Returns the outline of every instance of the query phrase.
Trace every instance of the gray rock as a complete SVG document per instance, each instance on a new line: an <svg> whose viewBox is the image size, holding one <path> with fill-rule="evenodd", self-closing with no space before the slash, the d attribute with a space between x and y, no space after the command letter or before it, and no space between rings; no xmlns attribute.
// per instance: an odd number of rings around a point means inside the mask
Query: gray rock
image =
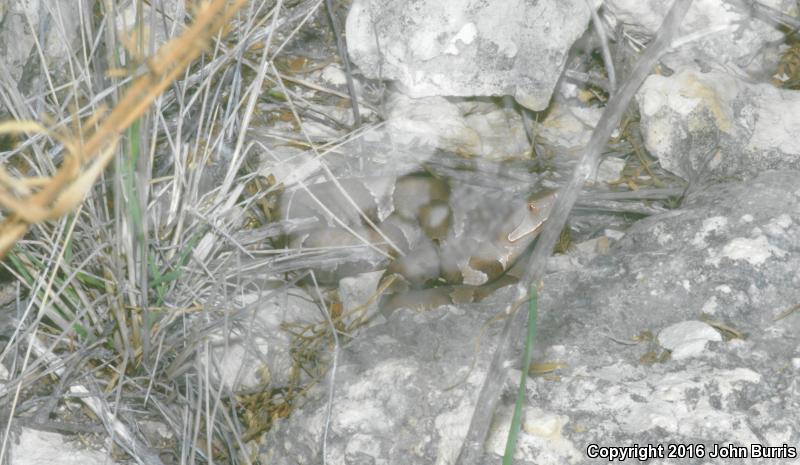
<svg viewBox="0 0 800 465"><path fill-rule="evenodd" d="M660 345L666 349L671 351L671 355L674 360L692 357L701 354L706 347L708 342L718 342L722 340L721 334L711 326L703 322L694 320L678 322L661 330L658 335L658 341Z"/></svg>
<svg viewBox="0 0 800 465"><path fill-rule="evenodd" d="M496 1L356 0L351 6L346 25L349 52L353 61L367 78L396 80L411 97L442 96L474 96L513 95L522 106L538 111L547 107L551 94L565 64L569 47L585 31L589 18L589 10L584 0L570 0L555 2L536 2L528 0Z"/></svg>
<svg viewBox="0 0 800 465"><path fill-rule="evenodd" d="M598 167L595 179L593 181L596 183L608 183L619 180L621 177L626 164L625 160L611 156L603 158Z"/></svg>
<svg viewBox="0 0 800 465"><path fill-rule="evenodd" d="M291 336L281 328L284 323L303 325L326 324L317 306L317 299L300 288L294 288L289 291L279 289L273 292L266 291L239 296L234 302L241 312L227 323L215 326L209 336L209 352L199 351L198 362L204 366L208 366L209 372L231 390L246 389L261 386L281 387L288 385L294 361L291 351Z"/></svg>
<svg viewBox="0 0 800 465"><path fill-rule="evenodd" d="M476 342L484 322L498 306L496 299L493 304L467 305L465 310L446 306L427 313L399 310L392 314L387 324L371 328L345 350L336 374L336 394L328 438L328 463L431 463L437 457L445 463L452 463L468 424L474 400L499 328L494 324L481 340L481 354L475 354ZM287 421L279 422L269 434L265 448L259 458L262 462L274 464L319 463L322 433L324 428L327 385L313 389L310 400ZM471 371L470 362L474 359L478 365Z"/></svg>
<svg viewBox="0 0 800 465"><path fill-rule="evenodd" d="M691 63L702 63L708 66L720 65L756 76L769 76L779 58L775 44L781 41L783 34L772 25L752 17L749 2L742 0L698 0L693 2L683 21L682 36L674 52L664 58L663 62L673 69ZM609 14L608 18L615 24L624 23L628 31L646 35L653 35L661 24L672 3L659 0L607 0L604 4ZM795 2L788 0L769 0L761 2L786 14L794 15Z"/></svg>
<svg viewBox="0 0 800 465"><path fill-rule="evenodd" d="M37 51L36 40L41 45L47 68L52 73L59 73L66 68L67 59L77 53L71 48L78 35L79 14L80 10L72 0L38 0L22 2L14 0L0 0L0 55L12 78L19 82L28 71L30 80L39 79L41 54ZM32 82L26 81L21 82L23 93L31 88Z"/></svg>
<svg viewBox="0 0 800 465"><path fill-rule="evenodd" d="M21 431L17 440L12 442L9 464L39 465L57 464L62 465L92 465L113 464L117 462L109 458L107 452L89 449L81 446L69 436L26 428Z"/></svg>
<svg viewBox="0 0 800 465"><path fill-rule="evenodd" d="M381 278L383 275L383 270L358 274L357 276L343 278L339 282L338 291L344 315L349 315L345 320L346 323L350 323L357 319L371 320L377 316L379 297L378 291ZM352 316L351 312L356 312Z"/></svg>
<svg viewBox="0 0 800 465"><path fill-rule="evenodd" d="M800 301L800 194L797 171L767 171L750 182L723 183L692 195L682 209L640 220L604 255L598 255L584 267L551 273L544 280L533 362L553 364L554 373L529 379L527 405L515 463L538 464L588 463L589 446L663 445L665 455L669 444L702 444L705 462L714 446L775 447L769 451L781 454L800 441L797 369L800 315L794 314L775 322L774 318ZM336 393L327 441L327 463L372 463L377 464L452 463L467 427L478 390L493 350L499 324L489 322L510 296L502 291L485 303L457 308L448 306L423 314L400 309L383 325L371 327L344 350L336 376ZM267 463L319 463L327 402L327 386L318 386L290 419L277 423L262 448L260 458ZM745 333L746 338L716 342L691 359L673 360L658 357L659 346L642 336L703 315ZM512 370L488 443L486 463L496 463L501 452L519 372ZM799 463L775 457L758 463ZM675 463L665 456L652 458L649 463Z"/></svg>
<svg viewBox="0 0 800 465"><path fill-rule="evenodd" d="M716 177L751 177L767 169L786 168L800 169L800 140L796 136L800 131L800 95L795 91L783 90L766 83L755 84L715 70L705 73L688 67L669 77L654 75L647 78L638 95L642 131L647 149L659 159L662 167L688 180L694 180L705 169Z"/></svg>
<svg viewBox="0 0 800 465"><path fill-rule="evenodd" d="M599 107L590 107L584 106L574 101L555 101L548 110L546 118L536 128L538 137L546 144L566 151L578 158L590 139L593 128L598 124L603 110Z"/></svg>
<svg viewBox="0 0 800 465"><path fill-rule="evenodd" d="M401 143L415 146L420 150L432 150L436 149L473 155L491 160L526 159L529 145L522 119L519 113L501 106L493 102L439 97L430 97L413 99L395 91L387 100L387 112L386 131L394 144Z"/></svg>
<svg viewBox="0 0 800 465"><path fill-rule="evenodd" d="M438 148L455 151L462 150L468 153L477 152L481 146L481 135L469 126L462 112L457 105L442 97L433 97L413 99L399 93L394 93L388 100L387 131L393 141L406 144L425 147L432 151Z"/></svg>

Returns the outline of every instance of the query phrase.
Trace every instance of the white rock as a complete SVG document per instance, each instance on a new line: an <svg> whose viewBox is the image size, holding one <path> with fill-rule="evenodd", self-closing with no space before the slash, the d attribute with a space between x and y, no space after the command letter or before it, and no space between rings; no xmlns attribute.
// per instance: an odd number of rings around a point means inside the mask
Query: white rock
<svg viewBox="0 0 800 465"><path fill-rule="evenodd" d="M580 243L575 244L573 248L568 253L568 254L584 262L594 259L597 255L601 255L607 253L608 247L608 238L604 236L600 236L595 238L589 239Z"/></svg>
<svg viewBox="0 0 800 465"><path fill-rule="evenodd" d="M480 147L475 154L488 159L501 159L515 157L524 157L528 156L529 145L522 118L519 113L492 105L488 108L485 108L481 111L468 111L464 117L466 124L479 135Z"/></svg>
<svg viewBox="0 0 800 465"><path fill-rule="evenodd" d="M658 341L661 346L668 350L672 351L672 358L676 360L692 357L698 355L704 351L707 342L712 341L718 342L722 340L721 334L709 325L700 321L685 321L670 326L660 331L658 335Z"/></svg>
<svg viewBox="0 0 800 465"><path fill-rule="evenodd" d="M703 304L702 309L703 313L711 315L716 315L718 308L717 296L712 296Z"/></svg>
<svg viewBox="0 0 800 465"><path fill-rule="evenodd" d="M537 127L537 137L547 144L572 152L577 153L583 150L590 138L593 130L599 121L603 110L597 107L584 107L564 102L554 102L549 110L546 118Z"/></svg>
<svg viewBox="0 0 800 465"><path fill-rule="evenodd" d="M558 465L566 463L577 463L582 456L575 443L562 435L564 428L569 422L570 418L564 415L560 415L527 405L523 411L523 418L520 432L517 439L517 447L514 457L519 460L525 460L543 465ZM513 413L513 406L508 406L499 413L500 418L496 419L491 430L486 446L487 450L499 456L503 456L509 429Z"/></svg>
<svg viewBox="0 0 800 465"><path fill-rule="evenodd" d="M750 8L740 3L727 0L694 0L684 18L677 43L684 43L662 60L672 68L693 61L709 64L720 64L726 67L763 74L766 69L773 69L778 57L777 53L766 53L765 49L773 41L778 42L783 37L773 25L752 17ZM637 32L652 35L660 26L672 3L659 0L606 0L604 4L612 23L622 23ZM792 0L768 0L761 3L790 15L794 14L796 6Z"/></svg>
<svg viewBox="0 0 800 465"><path fill-rule="evenodd" d="M12 445L9 464L32 465L100 465L117 463L111 460L106 461L106 453L81 447L72 439L59 434L23 428L16 444Z"/></svg>
<svg viewBox="0 0 800 465"><path fill-rule="evenodd" d="M767 83L755 84L719 71L702 72L687 67L668 77L653 75L646 80L638 94L642 132L647 150L658 158L662 167L686 179L691 179L707 165L707 170L723 176L753 175L771 167L792 168L800 167L800 140L796 136L800 131L800 94L795 91L779 89Z"/></svg>
<svg viewBox="0 0 800 465"><path fill-rule="evenodd" d="M605 229L604 231L604 235L608 237L610 239L616 241L618 241L624 237L625 233L622 231L620 231L612 229Z"/></svg>
<svg viewBox="0 0 800 465"><path fill-rule="evenodd" d="M321 75L321 79L335 86L341 86L346 84L346 76L344 72L338 64L332 64L327 66L322 70Z"/></svg>
<svg viewBox="0 0 800 465"><path fill-rule="evenodd" d="M556 2L540 2L496 0L355 0L352 5L346 23L348 49L353 61L368 78L397 80L403 90L413 97L423 97L439 95L458 96L513 95L520 104L534 110L542 110L547 107L552 92L565 64L569 48L585 30L589 20L589 10L584 0L567 0Z"/></svg>
<svg viewBox="0 0 800 465"><path fill-rule="evenodd" d="M738 237L733 239L723 246L721 250L715 249L707 249L709 256L706 261L715 266L719 266L723 257L734 261L744 261L755 267L759 267L765 264L769 260L773 258L783 258L788 252L770 243L769 239L763 235L758 235L757 237L751 238Z"/></svg>
<svg viewBox="0 0 800 465"><path fill-rule="evenodd" d="M320 321L323 317L316 306L317 299L298 288L294 288L287 292L279 292L266 299L256 294L244 296L239 303L249 308L247 315L232 332L231 327L220 326L218 331L211 335L211 355L215 360L210 369L220 368L217 374L228 387L235 390L242 386L251 387L268 383L280 386L286 384L293 361L289 352L290 336L281 328L282 322L309 323ZM199 359L200 363L206 363L205 352L201 352Z"/></svg>
<svg viewBox="0 0 800 465"><path fill-rule="evenodd" d="M493 103L481 102L453 101L442 97L410 98L400 94L394 94L388 103L387 129L394 143L405 143L426 146L430 148L474 155L489 159L505 159L526 156L529 146L522 119L518 113L503 108Z"/></svg>
<svg viewBox="0 0 800 465"><path fill-rule="evenodd" d="M376 295L379 284L384 271L378 271L363 273L353 277L346 277L340 280L339 285L339 297L342 304L343 311L346 315L355 310L360 309L359 313L349 318L370 318L377 313L379 300ZM360 307L366 307L361 310ZM373 302L369 302L371 298Z"/></svg>
<svg viewBox="0 0 800 465"><path fill-rule="evenodd" d="M691 241L691 244L700 249L708 247L706 240L709 236L716 234L717 235L724 234L728 229L728 221L726 217L720 216L716 216L704 219L700 229Z"/></svg>
<svg viewBox="0 0 800 465"><path fill-rule="evenodd" d="M473 153L479 149L481 143L480 138L476 131L468 126L460 110L456 105L441 97L434 97L414 99L397 94L388 102L387 129L393 140L402 143L410 143L415 142L419 145L456 151L463 150Z"/></svg>
<svg viewBox="0 0 800 465"><path fill-rule="evenodd" d="M615 157L606 157L601 161L596 174L595 183L606 183L619 180L626 163L625 160Z"/></svg>

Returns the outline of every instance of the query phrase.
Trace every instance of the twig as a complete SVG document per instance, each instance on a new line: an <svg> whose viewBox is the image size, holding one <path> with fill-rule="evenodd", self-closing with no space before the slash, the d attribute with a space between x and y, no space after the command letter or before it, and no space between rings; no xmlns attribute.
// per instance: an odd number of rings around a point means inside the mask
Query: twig
<svg viewBox="0 0 800 465"><path fill-rule="evenodd" d="M332 0L325 0L327 10L328 14L336 40L338 52L345 68L346 80L354 119L353 128L359 127L361 123L361 119L358 106L358 102L353 80L349 59L343 37L339 29L338 22L333 10Z"/></svg>
<svg viewBox="0 0 800 465"><path fill-rule="evenodd" d="M753 0L749 2L753 11L753 15L763 20L766 20L775 24L783 26L793 30L796 30L800 29L800 19L785 14L780 11L756 1Z"/></svg>
<svg viewBox="0 0 800 465"><path fill-rule="evenodd" d="M592 6L590 0L584 0L591 13L592 21L596 32L600 41L602 54L603 59L608 77L609 85L609 98L616 92L617 85L615 68L608 43L608 37L604 26L601 19L598 14L596 9Z"/></svg>
<svg viewBox="0 0 800 465"><path fill-rule="evenodd" d="M331 318L330 312L327 311L324 300L319 289L314 273L312 271L311 275L316 293L320 301L320 308L329 325L334 341L334 346L333 359L331 367L331 373L328 392L328 401L326 410L325 423L323 435L322 452L322 463L327 465L327 439L330 427L335 390L335 378L338 365L338 359L340 348L337 330Z"/></svg>
<svg viewBox="0 0 800 465"><path fill-rule="evenodd" d="M574 70L568 69L564 71L566 78L579 83L592 85L606 91L610 94L612 88L608 80L597 74L600 73L586 73Z"/></svg>
<svg viewBox="0 0 800 465"><path fill-rule="evenodd" d="M594 173L601 153L632 98L659 58L669 47L692 0L675 0L656 36L639 60L629 79L610 100L598 125L595 129L569 184L560 191L552 213L538 239L525 274L516 288L516 296L510 304L526 299L529 283L538 283L545 269L544 264L558 239L581 188ZM512 359L511 355L513 343L519 339L519 334L525 327L525 312L516 312L505 324L498 345L484 381L469 428L456 463L462 465L471 465L479 463L483 454L483 447L505 378L505 368Z"/></svg>

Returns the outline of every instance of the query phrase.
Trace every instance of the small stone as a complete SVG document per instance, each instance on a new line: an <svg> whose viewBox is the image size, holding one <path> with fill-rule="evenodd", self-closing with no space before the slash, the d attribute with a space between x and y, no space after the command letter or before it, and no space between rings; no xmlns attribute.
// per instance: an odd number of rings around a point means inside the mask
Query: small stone
<svg viewBox="0 0 800 465"><path fill-rule="evenodd" d="M376 297L377 289L384 272L381 270L378 271L363 273L353 277L347 277L340 280L339 285L339 297L342 304L344 313L348 314L357 309L362 309L364 312L358 312L358 316L368 318L377 312L377 306L378 300Z"/></svg>
<svg viewBox="0 0 800 465"><path fill-rule="evenodd" d="M658 336L658 341L661 346L668 350L672 351L672 358L676 360L693 357L698 355L703 352L708 341L713 341L718 342L722 340L721 334L712 327L704 322L693 320L678 323L670 326L662 330Z"/></svg>
<svg viewBox="0 0 800 465"><path fill-rule="evenodd" d="M595 181L597 183L608 183L620 179L623 170L625 166L626 161L616 157L606 157L600 164L597 171Z"/></svg>
<svg viewBox="0 0 800 465"><path fill-rule="evenodd" d="M616 241L620 240L621 239L625 236L624 232L612 229L605 229L604 231L604 235L610 239Z"/></svg>

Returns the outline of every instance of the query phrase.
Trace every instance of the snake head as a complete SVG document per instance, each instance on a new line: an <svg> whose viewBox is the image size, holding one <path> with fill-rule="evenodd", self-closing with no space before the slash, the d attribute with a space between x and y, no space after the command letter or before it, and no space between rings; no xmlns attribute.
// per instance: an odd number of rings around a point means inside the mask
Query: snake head
<svg viewBox="0 0 800 465"><path fill-rule="evenodd" d="M527 202L527 214L523 215L521 222L517 225L515 229L508 234L507 238L509 242L515 242L522 238L532 234L537 234L545 222L549 217L557 198L557 191L551 190L547 190L537 194Z"/></svg>

